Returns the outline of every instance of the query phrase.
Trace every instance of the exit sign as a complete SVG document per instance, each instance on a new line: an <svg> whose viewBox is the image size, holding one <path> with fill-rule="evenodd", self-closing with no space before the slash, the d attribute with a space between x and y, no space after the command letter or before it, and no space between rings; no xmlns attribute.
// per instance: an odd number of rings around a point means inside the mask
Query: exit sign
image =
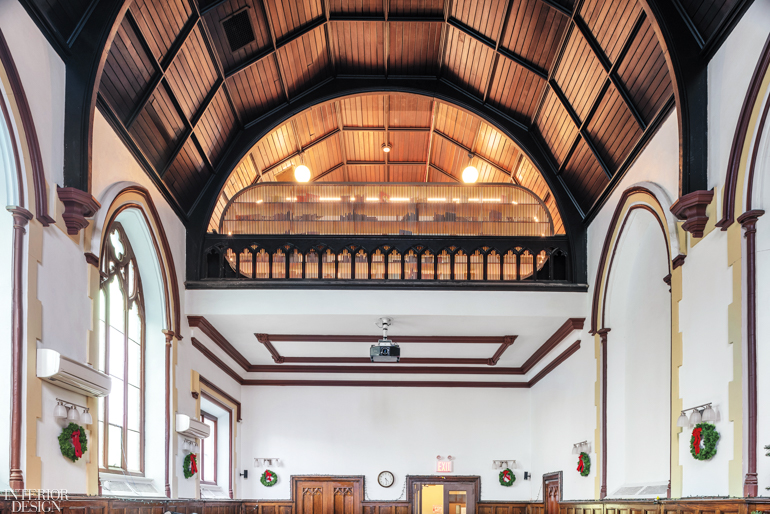
<svg viewBox="0 0 770 514"><path fill-rule="evenodd" d="M452 461L446 460L447 461L440 460L436 462L436 472L441 473L447 473L452 472Z"/></svg>

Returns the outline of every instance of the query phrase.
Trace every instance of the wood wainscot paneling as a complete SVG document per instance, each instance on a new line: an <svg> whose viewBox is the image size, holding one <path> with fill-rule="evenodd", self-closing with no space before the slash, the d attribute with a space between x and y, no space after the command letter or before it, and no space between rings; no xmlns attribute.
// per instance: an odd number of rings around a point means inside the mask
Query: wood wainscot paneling
<svg viewBox="0 0 770 514"><path fill-rule="evenodd" d="M361 513L364 514L412 514L412 507L410 502L406 501L395 501L391 502L363 502Z"/></svg>
<svg viewBox="0 0 770 514"><path fill-rule="evenodd" d="M477 505L477 514L530 514L529 508L536 506L527 502L518 502L514 503L502 502L479 502Z"/></svg>
<svg viewBox="0 0 770 514"><path fill-rule="evenodd" d="M286 501L267 501L263 502L247 501L243 502L243 514L294 514L294 503L288 500Z"/></svg>

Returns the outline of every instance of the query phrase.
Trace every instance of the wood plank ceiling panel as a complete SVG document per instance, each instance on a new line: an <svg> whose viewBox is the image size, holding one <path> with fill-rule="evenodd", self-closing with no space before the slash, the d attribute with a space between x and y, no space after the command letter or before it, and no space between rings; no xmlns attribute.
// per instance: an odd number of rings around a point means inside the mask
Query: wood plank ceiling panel
<svg viewBox="0 0 770 514"><path fill-rule="evenodd" d="M389 133L389 141L392 145L392 149L388 156L389 162L424 162L427 158L429 132L424 131L420 132L414 132L398 131Z"/></svg>
<svg viewBox="0 0 770 514"><path fill-rule="evenodd" d="M614 173L633 148L633 144L641 137L642 131L614 85L610 85L607 93L599 104L596 114L588 124L587 131L592 140L597 147L602 158L610 169Z"/></svg>
<svg viewBox="0 0 770 514"><path fill-rule="evenodd" d="M659 110L673 93L673 89L664 55L649 20L645 19L642 24L641 28L632 43L627 56L619 67L618 72L621 82L629 93L631 99L645 122L649 124Z"/></svg>
<svg viewBox="0 0 770 514"><path fill-rule="evenodd" d="M211 163L216 166L227 147L227 144L235 134L237 123L225 95L224 91L220 89L203 115L195 130L196 137Z"/></svg>
<svg viewBox="0 0 770 514"><path fill-rule="evenodd" d="M540 110L537 118L535 121L535 128L546 144L548 149L558 165L563 161L566 156L570 146L574 140L577 133L577 129L567 112L554 92L549 89L543 101L543 106Z"/></svg>
<svg viewBox="0 0 770 514"><path fill-rule="evenodd" d="M163 181L183 208L188 211L208 180L210 173L207 166L191 140L188 140L173 162L164 176Z"/></svg>
<svg viewBox="0 0 770 514"><path fill-rule="evenodd" d="M429 179L428 182L443 183L456 183L459 181L455 178L452 178L431 167L429 170L428 175Z"/></svg>
<svg viewBox="0 0 770 514"><path fill-rule="evenodd" d="M567 26L568 19L564 14L548 5L540 0L512 0L514 2L500 43L502 47L520 56L544 70L550 70Z"/></svg>
<svg viewBox="0 0 770 514"><path fill-rule="evenodd" d="M382 15L383 11L383 0L329 0L329 9L332 14L361 15L369 15L373 16L378 15Z"/></svg>
<svg viewBox="0 0 770 514"><path fill-rule="evenodd" d="M382 161L384 164L385 158L381 148L385 142L385 132L381 131L353 131L343 133L345 147L348 161Z"/></svg>
<svg viewBox="0 0 770 514"><path fill-rule="evenodd" d="M347 171L342 168L338 168L334 170L321 176L314 181L318 182L346 182L346 175Z"/></svg>
<svg viewBox="0 0 770 514"><path fill-rule="evenodd" d="M546 84L545 80L534 73L504 57L500 57L491 83L488 100L490 104L496 107L522 123L529 125L537 107L537 103Z"/></svg>
<svg viewBox="0 0 770 514"><path fill-rule="evenodd" d="M331 68L328 55L325 32L325 27L320 26L283 46L277 52L279 65L291 99L298 93L317 84L331 75Z"/></svg>
<svg viewBox="0 0 770 514"><path fill-rule="evenodd" d="M146 91L154 74L152 60L145 52L137 35L126 18L119 26L112 44L112 48L106 61L100 83L99 91L125 125L131 114Z"/></svg>
<svg viewBox="0 0 770 514"><path fill-rule="evenodd" d="M251 152L255 160L257 166L264 171L268 170L297 151L297 142L294 137L290 123L285 123L272 131L266 136L259 141Z"/></svg>
<svg viewBox="0 0 770 514"><path fill-rule="evenodd" d="M432 107L432 100L429 98L415 95L401 94L391 94L389 97L389 117L388 126L394 128L430 128Z"/></svg>
<svg viewBox="0 0 770 514"><path fill-rule="evenodd" d="M227 185L223 188L223 192L226 196L225 202L233 197L241 190L255 182L259 177L258 172L254 165L254 161L251 155L247 155L235 168L232 175L232 181L228 181Z"/></svg>
<svg viewBox="0 0 770 514"><path fill-rule="evenodd" d="M443 78L457 85L467 92L480 98L484 97L484 88L492 69L494 58L494 50L454 27L447 28L447 38L443 60Z"/></svg>
<svg viewBox="0 0 770 514"><path fill-rule="evenodd" d="M342 118L342 124L346 127L385 127L384 107L385 95L358 95L360 96L348 97L339 101Z"/></svg>
<svg viewBox="0 0 770 514"><path fill-rule="evenodd" d="M614 62L617 58L627 37L631 31L636 20L642 9L637 0L587 0L581 6L580 15L594 36L610 62Z"/></svg>
<svg viewBox="0 0 770 514"><path fill-rule="evenodd" d="M436 109L435 124L435 130L440 133L444 134L468 148L472 148L476 133L481 122L479 118L450 105L443 103L439 103Z"/></svg>
<svg viewBox="0 0 770 514"><path fill-rule="evenodd" d="M230 77L226 80L235 108L244 123L248 123L276 107L285 101L285 96L276 59L272 56L268 56L246 69L237 74Z"/></svg>
<svg viewBox="0 0 770 514"><path fill-rule="evenodd" d="M494 41L501 30L505 16L506 0L456 0L451 3L452 8L451 12L451 16L463 24L486 37L488 39Z"/></svg>
<svg viewBox="0 0 770 514"><path fill-rule="evenodd" d="M344 74L379 75L384 74L385 58L385 38L383 22L344 21L330 22L330 42L337 72Z"/></svg>
<svg viewBox="0 0 770 514"><path fill-rule="evenodd" d="M183 0L137 0L130 5L130 10L142 32L154 56L158 61L162 60L192 13L189 3Z"/></svg>
<svg viewBox="0 0 770 514"><path fill-rule="evenodd" d="M264 13L260 5L253 0L232 0L220 4L215 8L204 15L204 20L220 61L225 71L232 70L245 63L265 51L272 46L272 40ZM246 44L242 47L232 51L222 23L234 14L245 10L248 16L254 36L254 41Z"/></svg>
<svg viewBox="0 0 770 514"><path fill-rule="evenodd" d="M217 80L218 76L214 65L211 59L199 28L195 28L166 73L167 80L187 119L193 119Z"/></svg>
<svg viewBox="0 0 770 514"><path fill-rule="evenodd" d="M389 11L391 15L408 16L434 16L443 14L444 4L444 0L389 0Z"/></svg>
<svg viewBox="0 0 770 514"><path fill-rule="evenodd" d="M526 156L522 156L517 170L515 170L514 175L521 186L530 190L543 200L551 215L554 225L554 234L565 234L564 225L553 194L539 171Z"/></svg>
<svg viewBox="0 0 770 514"><path fill-rule="evenodd" d="M264 2L276 40L280 41L310 25L320 18L324 17L323 5L321 0L264 0Z"/></svg>
<svg viewBox="0 0 770 514"><path fill-rule="evenodd" d="M569 188L577 198L582 209L587 212L608 183L608 178L585 141L581 137L570 159L565 166L561 176Z"/></svg>
<svg viewBox="0 0 770 514"><path fill-rule="evenodd" d="M482 121L479 129L474 148L474 153L479 154L504 169L510 172L517 163L521 155L521 151L515 143L490 125ZM505 176L504 182L509 182L509 177Z"/></svg>
<svg viewBox="0 0 770 514"><path fill-rule="evenodd" d="M423 182L425 178L425 167L421 165L420 166L408 165L399 165L397 166L390 166L390 181L395 182L414 183Z"/></svg>
<svg viewBox="0 0 770 514"><path fill-rule="evenodd" d="M343 162L340 144L340 138L338 134L334 136L326 139L304 152L304 164L310 168L312 174L311 179Z"/></svg>
<svg viewBox="0 0 770 514"><path fill-rule="evenodd" d="M333 103L326 103L321 105L311 108L298 115L295 119L295 125L300 144L303 148L315 141L338 129L335 109Z"/></svg>
<svg viewBox="0 0 770 514"><path fill-rule="evenodd" d="M438 69L439 55L443 25L439 22L388 22L388 29L389 45L390 51L388 57L388 75L411 75L426 76L435 75Z"/></svg>
<svg viewBox="0 0 770 514"><path fill-rule="evenodd" d="M585 120L597 96L606 77L603 67L592 51L590 47L579 31L575 30L571 34L565 46L565 50L554 77L557 83L581 121Z"/></svg>
<svg viewBox="0 0 770 514"><path fill-rule="evenodd" d="M465 150L458 146L441 137L434 137L431 149L431 163L445 172L459 180L463 169L469 164L469 159ZM474 165L478 168L478 163L474 161Z"/></svg>
<svg viewBox="0 0 770 514"><path fill-rule="evenodd" d="M365 166L350 166L348 172L350 182L385 182L387 179L385 165L367 165Z"/></svg>
<svg viewBox="0 0 770 514"><path fill-rule="evenodd" d="M159 87L154 93L132 126L129 132L157 172L161 171L172 155L173 149L179 141L185 129L184 124L174 107L170 97L164 87Z"/></svg>
<svg viewBox="0 0 770 514"><path fill-rule="evenodd" d="M738 0L681 0L682 6L705 41L707 41L716 31L721 23L735 6L738 4Z"/></svg>

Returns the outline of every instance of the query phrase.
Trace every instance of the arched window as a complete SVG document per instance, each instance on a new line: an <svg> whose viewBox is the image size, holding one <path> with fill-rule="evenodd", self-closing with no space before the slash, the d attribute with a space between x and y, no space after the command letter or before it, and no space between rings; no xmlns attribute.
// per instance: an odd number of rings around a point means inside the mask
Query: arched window
<svg viewBox="0 0 770 514"><path fill-rule="evenodd" d="M101 263L102 279L100 291L99 368L112 378L111 394L98 400L99 468L106 471L112 470L136 474L144 473L144 433L143 426L145 314L141 280L133 251L121 224L115 221L111 226Z"/></svg>

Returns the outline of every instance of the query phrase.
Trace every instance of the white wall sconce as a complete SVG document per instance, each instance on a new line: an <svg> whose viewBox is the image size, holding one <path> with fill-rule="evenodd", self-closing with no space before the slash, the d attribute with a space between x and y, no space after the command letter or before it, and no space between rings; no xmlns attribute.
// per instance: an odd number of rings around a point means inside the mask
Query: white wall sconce
<svg viewBox="0 0 770 514"><path fill-rule="evenodd" d="M58 420L66 420L67 423L71 422L76 423L81 422L85 425L91 425L93 420L88 408L57 398L57 404L54 410L54 418ZM83 409L82 420L78 408Z"/></svg>
<svg viewBox="0 0 770 514"><path fill-rule="evenodd" d="M254 458L254 467L271 466L278 466L280 459L278 458Z"/></svg>
<svg viewBox="0 0 770 514"><path fill-rule="evenodd" d="M187 451L194 453L199 453L200 451L200 447L197 441L198 440L192 440L185 438L184 437L183 448L186 452Z"/></svg>
<svg viewBox="0 0 770 514"><path fill-rule="evenodd" d="M713 409L711 401L709 403L682 410L677 422L677 427L692 427L702 422L709 422L714 423L717 419L717 415L715 409ZM692 411L689 417L689 419L685 413L688 411Z"/></svg>
<svg viewBox="0 0 770 514"><path fill-rule="evenodd" d="M572 454L577 455L584 452L587 453L591 453L591 446L588 440L573 444Z"/></svg>
<svg viewBox="0 0 770 514"><path fill-rule="evenodd" d="M493 460L493 469L504 469L508 468L515 469L516 467L516 460L512 459L508 460Z"/></svg>

